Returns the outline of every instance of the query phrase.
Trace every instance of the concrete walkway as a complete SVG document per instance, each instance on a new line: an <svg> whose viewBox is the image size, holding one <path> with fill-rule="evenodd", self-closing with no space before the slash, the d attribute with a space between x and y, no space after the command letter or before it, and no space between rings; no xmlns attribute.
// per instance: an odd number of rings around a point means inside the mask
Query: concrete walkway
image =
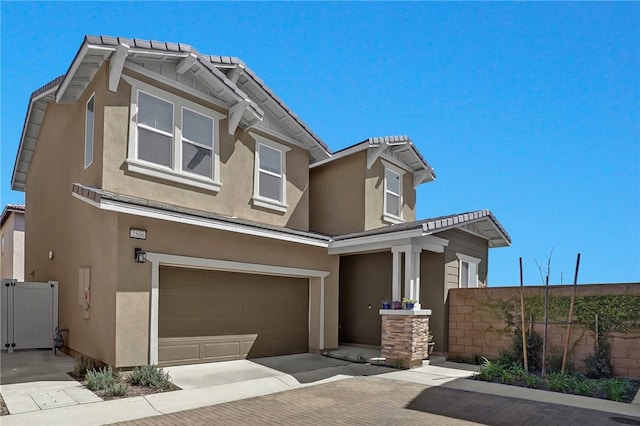
<svg viewBox="0 0 640 426"><path fill-rule="evenodd" d="M426 393L430 389L442 389L439 394L455 395L457 399L470 403L476 399L488 398L493 402L508 397L518 401L523 410L533 407L555 407L559 404L569 410L595 410L613 417L640 419L640 406L482 382L467 379L477 367L445 362L438 365L429 365L410 370L394 370L382 367L351 363L310 354L301 354L285 357L276 357L250 361L246 360L167 368L173 380L182 390L139 397L55 407L51 406L40 407L35 411L3 416L1 422L3 426L22 425L97 425L149 418L149 424L155 424L164 418L155 416L181 412L170 419L181 419L188 410L197 409L207 411L207 407L234 402L236 413L244 411L243 400L288 391L300 392L317 387L321 393L328 389L341 389L346 392L359 392L355 395L347 394L341 396L345 399L356 398L373 401L382 397L377 403L383 406L387 397L396 390L407 388L406 399L417 389ZM302 402L300 407L287 407L288 413L304 406ZM253 423L237 417L235 423ZM336 386L340 382L350 383L355 380L354 385ZM367 376L377 374L375 378L362 377L356 380L353 376ZM420 400L420 406L428 406L427 401ZM168 420L164 424L173 424L174 420ZM373 393L372 386L380 390ZM340 400L341 395L335 394L335 398ZM468 417L467 421L479 421ZM470 424L466 423L447 423L442 424ZM279 418L275 412L274 422ZM310 391L304 391L302 395L307 395ZM176 424L190 424L183 421ZM208 423L204 419L200 424Z"/></svg>

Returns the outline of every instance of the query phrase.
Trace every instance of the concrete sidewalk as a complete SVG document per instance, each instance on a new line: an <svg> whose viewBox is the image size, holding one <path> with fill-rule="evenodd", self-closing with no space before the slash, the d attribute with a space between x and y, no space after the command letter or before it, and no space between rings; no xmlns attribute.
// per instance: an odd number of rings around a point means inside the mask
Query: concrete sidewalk
<svg viewBox="0 0 640 426"><path fill-rule="evenodd" d="M598 410L620 416L629 416L640 418L640 406L596 399L469 380L476 366L445 362L439 365L430 365L410 370L392 370L380 367L349 363L309 354L302 354L297 356L268 358L261 361L263 365L247 360L166 368L172 376L172 381L184 389L176 391L145 396L46 409L1 417L2 426L21 425L96 425L113 423L178 412L329 383L351 378L355 375L364 376L382 372L377 377L377 386L383 387L386 382L392 387L392 383L403 382L425 389L440 387L456 391L474 392L479 394L503 396L539 403L549 403L584 409ZM303 380L318 379L304 384L295 377L302 374Z"/></svg>

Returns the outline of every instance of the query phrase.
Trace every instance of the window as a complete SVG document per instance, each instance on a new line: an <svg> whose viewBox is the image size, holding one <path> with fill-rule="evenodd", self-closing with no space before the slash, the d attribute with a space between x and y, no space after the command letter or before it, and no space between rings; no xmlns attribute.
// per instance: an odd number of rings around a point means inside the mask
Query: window
<svg viewBox="0 0 640 426"><path fill-rule="evenodd" d="M402 215L402 205L403 201L402 192L402 177L404 171L386 162L383 162L385 166L384 179L383 219L388 222L395 223L399 223L404 221Z"/></svg>
<svg viewBox="0 0 640 426"><path fill-rule="evenodd" d="M95 96L93 93L86 105L85 137L85 148L84 165L85 169L91 165L93 161L94 139L94 120L95 100Z"/></svg>
<svg viewBox="0 0 640 426"><path fill-rule="evenodd" d="M473 288L478 287L478 265L481 261L480 259L469 256L463 254L457 253L456 255L459 260L459 288Z"/></svg>
<svg viewBox="0 0 640 426"><path fill-rule="evenodd" d="M131 129L127 164L128 170L155 177L211 190L217 192L221 188L217 135L220 120L226 116L215 111L126 76L122 77L132 85Z"/></svg>
<svg viewBox="0 0 640 426"><path fill-rule="evenodd" d="M264 138L251 132L251 135L256 139L255 160L253 204L258 206L275 210L282 212L286 212L287 207L286 200L286 153L290 148Z"/></svg>

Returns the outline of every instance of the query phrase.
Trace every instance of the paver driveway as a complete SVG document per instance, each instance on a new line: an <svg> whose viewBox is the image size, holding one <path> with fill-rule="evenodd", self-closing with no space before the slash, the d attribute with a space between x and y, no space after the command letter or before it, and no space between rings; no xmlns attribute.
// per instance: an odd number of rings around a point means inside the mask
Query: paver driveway
<svg viewBox="0 0 640 426"><path fill-rule="evenodd" d="M358 377L350 379L264 396L160 416L150 417L129 422L118 423L117 425L230 425L238 424L267 425L463 425L483 424L494 425L546 425L581 426L596 425L601 426L640 425L640 419L616 414L567 406L438 387L427 387L417 384L373 377Z"/></svg>

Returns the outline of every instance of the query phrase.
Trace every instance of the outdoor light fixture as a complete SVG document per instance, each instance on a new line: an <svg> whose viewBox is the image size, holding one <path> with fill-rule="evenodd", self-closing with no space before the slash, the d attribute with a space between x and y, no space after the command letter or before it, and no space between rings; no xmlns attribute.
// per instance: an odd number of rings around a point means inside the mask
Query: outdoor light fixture
<svg viewBox="0 0 640 426"><path fill-rule="evenodd" d="M136 247L134 250L134 255L135 263L145 263L146 261L146 252L141 249Z"/></svg>

